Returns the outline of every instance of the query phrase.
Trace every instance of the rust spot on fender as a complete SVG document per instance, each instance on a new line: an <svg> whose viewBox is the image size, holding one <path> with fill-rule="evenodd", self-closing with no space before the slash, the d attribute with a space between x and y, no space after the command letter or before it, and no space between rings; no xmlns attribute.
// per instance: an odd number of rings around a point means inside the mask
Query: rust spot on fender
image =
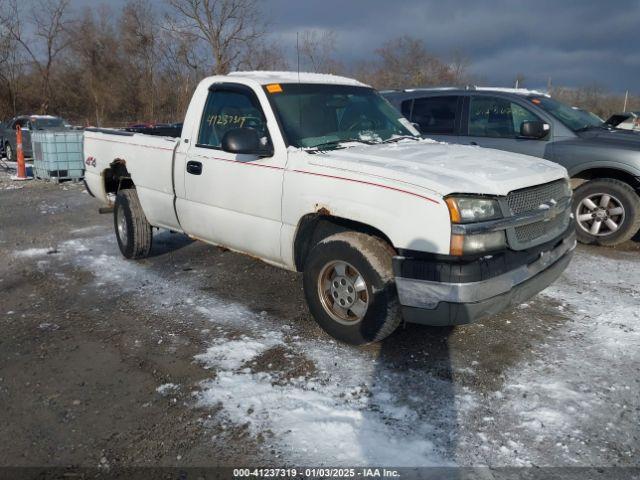
<svg viewBox="0 0 640 480"><path fill-rule="evenodd" d="M326 216L330 216L331 214L330 210L327 207L323 206L318 206L317 204L317 210L316 210L319 215Z"/></svg>

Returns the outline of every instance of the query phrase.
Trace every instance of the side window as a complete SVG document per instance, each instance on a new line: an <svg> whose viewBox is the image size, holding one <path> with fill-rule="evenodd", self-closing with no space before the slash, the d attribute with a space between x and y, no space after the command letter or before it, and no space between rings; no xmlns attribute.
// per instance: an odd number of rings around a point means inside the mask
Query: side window
<svg viewBox="0 0 640 480"><path fill-rule="evenodd" d="M255 95L249 91L219 89L210 92L205 106L198 138L198 145L219 148L225 134L230 130L238 128L252 128L257 130L265 145L269 142L265 117Z"/></svg>
<svg viewBox="0 0 640 480"><path fill-rule="evenodd" d="M469 135L472 136L505 138L511 138L515 137L511 107L511 102L507 100L499 98L479 96L472 96L470 101L469 114Z"/></svg>
<svg viewBox="0 0 640 480"><path fill-rule="evenodd" d="M411 117L411 121L418 124L422 133L441 134L447 135L456 133L456 120L458 100L458 96L441 96L443 97L419 98L414 100Z"/></svg>
<svg viewBox="0 0 640 480"><path fill-rule="evenodd" d="M408 119L411 119L413 100L406 100L401 103L401 112L404 117Z"/></svg>
<svg viewBox="0 0 640 480"><path fill-rule="evenodd" d="M478 96L472 96L470 101L469 112L469 135L473 136L499 138L516 138L520 133L520 128L522 123L526 121L539 121L540 119L528 110L521 106L506 99L492 97Z"/></svg>
<svg viewBox="0 0 640 480"><path fill-rule="evenodd" d="M31 122L27 119L20 119L16 120L12 127L15 130L19 125L21 129L22 128L26 129L31 130Z"/></svg>
<svg viewBox="0 0 640 480"><path fill-rule="evenodd" d="M525 108L515 103L511 103L512 117L513 121L513 125L516 135L520 135L521 127L522 123L527 122L532 122L541 121L541 119L531 112Z"/></svg>

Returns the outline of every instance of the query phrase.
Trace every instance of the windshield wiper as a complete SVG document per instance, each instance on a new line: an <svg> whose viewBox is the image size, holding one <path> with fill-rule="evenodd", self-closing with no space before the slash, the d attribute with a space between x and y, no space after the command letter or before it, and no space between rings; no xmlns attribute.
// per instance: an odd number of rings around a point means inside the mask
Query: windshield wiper
<svg viewBox="0 0 640 480"><path fill-rule="evenodd" d="M368 145L373 145L379 142L374 142L358 139L347 139L343 140L337 140L321 143L312 147L308 147L308 149L313 150L327 150L340 148L342 144L351 142L355 142L362 143ZM345 146L341 148L346 148Z"/></svg>
<svg viewBox="0 0 640 480"><path fill-rule="evenodd" d="M340 146L341 141L329 141L331 142L326 142L318 144L314 146L305 148L308 150L327 150L339 148Z"/></svg>
<svg viewBox="0 0 640 480"><path fill-rule="evenodd" d="M583 125L585 126L579 128L574 131L577 132L584 132L593 129L600 129L609 130L609 127L608 127L604 125Z"/></svg>
<svg viewBox="0 0 640 480"><path fill-rule="evenodd" d="M418 141L420 140L420 137L415 136L411 135L402 135L404 136L399 136L390 138L380 143L386 143L397 142L401 140L408 139L410 139Z"/></svg>

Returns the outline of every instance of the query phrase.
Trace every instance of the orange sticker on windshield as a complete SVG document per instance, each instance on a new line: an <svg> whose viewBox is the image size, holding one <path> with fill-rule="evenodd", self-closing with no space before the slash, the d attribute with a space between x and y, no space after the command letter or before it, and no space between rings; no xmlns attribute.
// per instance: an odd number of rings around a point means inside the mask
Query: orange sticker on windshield
<svg viewBox="0 0 640 480"><path fill-rule="evenodd" d="M267 91L272 94L275 93L281 93L283 90L280 84L271 84L266 86Z"/></svg>

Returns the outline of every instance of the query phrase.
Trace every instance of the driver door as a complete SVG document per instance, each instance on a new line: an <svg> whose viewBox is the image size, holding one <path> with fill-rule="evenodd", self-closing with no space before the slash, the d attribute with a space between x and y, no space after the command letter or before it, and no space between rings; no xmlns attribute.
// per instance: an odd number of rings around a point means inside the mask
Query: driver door
<svg viewBox="0 0 640 480"><path fill-rule="evenodd" d="M522 106L505 98L482 95L470 95L468 109L468 136L465 141L461 142L488 148L492 148L544 158L551 135L547 135L544 139L520 138L520 125L526 121L542 121L539 117Z"/></svg>
<svg viewBox="0 0 640 480"><path fill-rule="evenodd" d="M258 130L262 142L266 145L271 142L271 136L260 100L251 88L237 84L218 84L210 89L200 121L199 131L187 150L184 164L184 199L178 199L176 206L182 229L191 236L213 243L279 263L281 259L280 248L282 182L286 158L286 151L275 149L273 156L267 158L229 153L222 150L221 141L227 131L236 128L252 128Z"/></svg>

